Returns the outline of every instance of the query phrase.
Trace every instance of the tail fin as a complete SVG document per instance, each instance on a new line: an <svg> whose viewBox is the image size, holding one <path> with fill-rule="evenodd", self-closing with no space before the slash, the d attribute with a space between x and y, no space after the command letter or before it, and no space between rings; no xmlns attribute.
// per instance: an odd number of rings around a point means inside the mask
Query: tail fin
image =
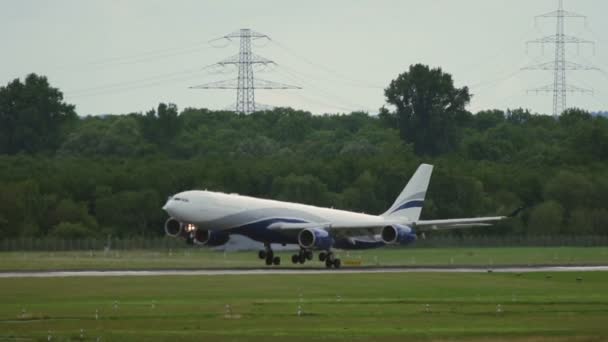
<svg viewBox="0 0 608 342"><path fill-rule="evenodd" d="M388 217L406 217L411 220L418 220L420 216L427 189L429 185L431 174L432 174L433 166L428 164L421 164L418 168L392 206L381 216Z"/></svg>

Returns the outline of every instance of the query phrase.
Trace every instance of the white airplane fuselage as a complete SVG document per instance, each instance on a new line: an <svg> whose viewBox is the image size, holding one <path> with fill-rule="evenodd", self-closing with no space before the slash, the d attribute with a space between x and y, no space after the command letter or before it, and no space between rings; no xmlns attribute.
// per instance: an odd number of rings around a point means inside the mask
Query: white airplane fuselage
<svg viewBox="0 0 608 342"><path fill-rule="evenodd" d="M376 222L383 220L382 216L371 215L347 211L288 202L215 192L194 190L179 193L169 198L163 209L172 217L184 223L194 224L198 228L216 231L237 229L262 220L283 220L287 222L292 221L322 224L326 222L343 221L362 222Z"/></svg>

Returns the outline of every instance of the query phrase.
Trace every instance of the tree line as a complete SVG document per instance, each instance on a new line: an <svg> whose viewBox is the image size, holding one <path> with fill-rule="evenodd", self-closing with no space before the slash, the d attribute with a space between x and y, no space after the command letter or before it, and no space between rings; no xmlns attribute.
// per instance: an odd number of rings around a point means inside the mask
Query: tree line
<svg viewBox="0 0 608 342"><path fill-rule="evenodd" d="M608 235L608 119L577 109L569 109L558 118L535 114L525 109L468 111L466 107L472 96L467 87L455 88L450 74L439 69L417 64L412 66L389 84L385 91L387 103L376 115L360 112L314 115L310 112L289 108L277 108L248 115L197 108L180 109L174 104L162 103L145 113L98 116L78 116L73 105L65 103L60 90L52 87L45 77L33 74L0 87L0 238L31 237L160 236L166 215L161 209L168 196L185 189L204 189L298 202L377 214L389 207L420 162L436 165L423 212L423 218L469 217L479 215L507 214L522 205L528 208L518 217L490 228L479 228L448 233L506 235L591 234Z"/></svg>

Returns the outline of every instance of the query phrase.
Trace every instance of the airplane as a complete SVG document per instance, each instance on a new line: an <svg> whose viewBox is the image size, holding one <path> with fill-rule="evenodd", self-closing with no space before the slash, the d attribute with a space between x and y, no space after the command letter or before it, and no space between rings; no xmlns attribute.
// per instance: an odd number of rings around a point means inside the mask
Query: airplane
<svg viewBox="0 0 608 342"><path fill-rule="evenodd" d="M271 244L297 244L300 248L299 252L292 255L292 262L301 264L313 259L313 250L319 250L318 258L328 268L341 268L341 260L335 256L334 249L370 249L395 244L407 245L416 241L418 235L427 231L453 229L489 225L516 215L520 209L507 216L430 220L419 220L431 176L433 165L421 164L390 208L381 215L372 215L309 205L216 192L195 190L182 192L170 197L163 208L170 216L166 221L164 228L167 235L185 239L188 243L207 246L221 246L227 242L231 234L240 234L263 243L265 249L259 251L258 257L265 260L266 265L280 265L281 261L280 257L274 255Z"/></svg>

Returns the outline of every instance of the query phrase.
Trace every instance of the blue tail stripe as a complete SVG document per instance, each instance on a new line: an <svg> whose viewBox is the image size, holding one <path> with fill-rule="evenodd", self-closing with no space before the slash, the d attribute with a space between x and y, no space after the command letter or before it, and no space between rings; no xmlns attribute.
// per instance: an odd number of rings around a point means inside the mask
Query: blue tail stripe
<svg viewBox="0 0 608 342"><path fill-rule="evenodd" d="M418 207L422 208L424 203L424 200L413 200L406 202L398 207L390 213L392 214L398 211L405 209Z"/></svg>

